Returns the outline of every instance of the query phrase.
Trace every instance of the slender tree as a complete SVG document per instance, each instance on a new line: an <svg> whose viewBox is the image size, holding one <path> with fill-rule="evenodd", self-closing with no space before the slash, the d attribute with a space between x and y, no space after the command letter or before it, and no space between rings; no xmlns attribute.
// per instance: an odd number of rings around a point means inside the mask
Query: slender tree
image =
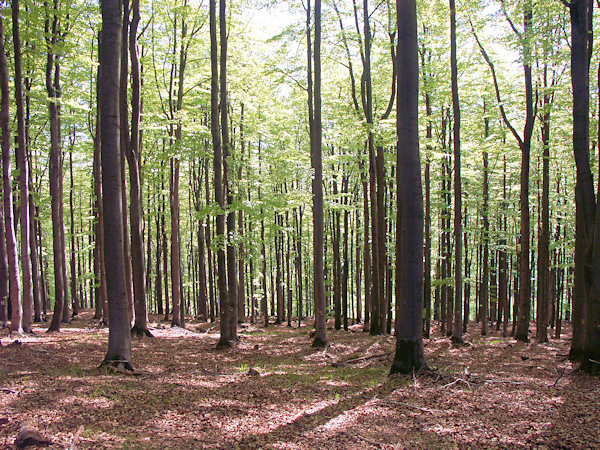
<svg viewBox="0 0 600 450"><path fill-rule="evenodd" d="M139 0L133 0L131 5L132 15L129 32L129 52L131 68L131 123L129 144L125 150L129 168L130 194L130 205L129 209L130 219L132 270L135 319L132 333L141 336L152 336L147 325L148 320L144 260L141 201L141 140L140 131L141 109L141 89L140 66L138 43L138 27L140 20L140 9ZM123 42L123 47L127 44Z"/></svg>
<svg viewBox="0 0 600 450"><path fill-rule="evenodd" d="M461 122L458 83L457 48L456 37L456 11L455 0L450 0L451 58L451 75L453 114L453 134L454 156L454 255L455 262L454 293L454 318L452 332L452 341L456 343L462 343L462 290L463 286L462 275L462 196L461 169L460 130Z"/></svg>
<svg viewBox="0 0 600 450"><path fill-rule="evenodd" d="M308 90L311 155L311 164L314 172L312 182L313 204L313 238L314 302L315 326L316 332L312 347L323 347L327 345L326 334L324 268L324 232L322 154L322 127L321 104L321 0L315 0L314 23L314 55L311 50L310 37L310 0L308 0L307 14L308 54ZM311 66L311 58L314 58L314 84Z"/></svg>
<svg viewBox="0 0 600 450"><path fill-rule="evenodd" d="M20 231L20 259L22 274L22 294L23 316L22 322L23 332L30 333L33 315L33 287L30 245L29 181L29 163L27 157L23 85L21 43L20 37L19 0L12 0L12 27L14 54L14 66L15 76L14 80L15 92L15 100L17 111L17 140L16 157L19 170L19 186L20 202L19 209L21 226Z"/></svg>
<svg viewBox="0 0 600 450"><path fill-rule="evenodd" d="M214 157L214 185L215 197L220 210L216 219L216 231L219 247L217 254L217 279L220 313L220 337L217 347L230 347L230 322L229 317L225 244L225 215L224 210L225 202L223 190L223 155L221 141L219 114L219 82L216 7L216 0L209 0L211 56L211 129Z"/></svg>
<svg viewBox="0 0 600 450"><path fill-rule="evenodd" d="M515 336L520 341L528 342L531 303L530 250L530 222L529 199L529 177L531 144L534 128L536 115L534 101L532 75L532 47L531 49L533 11L532 0L526 0L523 4L523 30L518 30L505 11L507 19L521 44L522 50L525 90L525 102L526 110L524 127L522 137L513 126L508 117L501 98L495 67L474 30L473 32L482 55L489 67L492 75L496 97L503 121L518 143L521 153L520 194L520 227L519 292L517 330Z"/></svg>
<svg viewBox="0 0 600 450"><path fill-rule="evenodd" d="M60 139L60 112L58 101L60 94L59 82L60 78L59 66L55 52L59 33L58 0L54 0L54 10L50 15L48 2L43 3L47 10L45 24L47 55L45 72L50 124L50 157L49 170L52 217L52 225L54 265L55 297L54 314L48 332L60 331L60 325L63 318L68 316L68 299L66 279L66 265L63 206L63 170L62 166L63 158Z"/></svg>
<svg viewBox="0 0 600 450"><path fill-rule="evenodd" d="M3 22L0 17L0 91L1 95L0 114L0 121L2 144L2 169L4 224L8 260L9 286L9 293L11 312L11 319L10 332L22 333L22 307L20 295L20 286L16 236L14 227L13 192L11 181L11 153L10 148L11 142L9 105L10 101L8 72L4 42Z"/></svg>
<svg viewBox="0 0 600 450"><path fill-rule="evenodd" d="M227 56L228 34L226 16L226 0L220 0L219 24L220 36L220 113L221 126L223 155L223 187L228 209L227 216L227 279L228 283L227 292L227 319L230 323L228 340L233 341L238 340L237 333L237 323L238 311L237 307L238 289L236 250L236 220L233 208L234 199L233 190L231 184L235 178L235 174L232 162L232 156L229 132L227 85Z"/></svg>

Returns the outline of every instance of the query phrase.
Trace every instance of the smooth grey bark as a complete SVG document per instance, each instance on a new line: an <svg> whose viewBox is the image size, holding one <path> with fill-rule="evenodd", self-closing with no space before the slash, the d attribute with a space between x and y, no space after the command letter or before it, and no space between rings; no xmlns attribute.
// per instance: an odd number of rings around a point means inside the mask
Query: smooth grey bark
<svg viewBox="0 0 600 450"><path fill-rule="evenodd" d="M141 173L141 137L140 133L141 111L141 74L138 44L137 41L138 27L140 20L140 7L139 0L133 0L131 5L132 15L129 32L129 52L131 68L131 123L129 144L125 150L129 169L130 191L130 203L129 207L130 221L132 272L134 307L134 324L132 331L135 335L153 337L148 328L148 318L143 236L142 227Z"/></svg>
<svg viewBox="0 0 600 450"><path fill-rule="evenodd" d="M25 119L23 85L21 44L20 37L19 0L13 0L11 4L12 8L12 28L14 55L14 76L15 99L17 114L17 137L16 158L19 171L19 187L20 203L19 207L20 221L20 259L22 274L22 285L21 293L23 313L22 318L23 331L27 333L31 332L33 313L33 286L30 243L31 235L29 206L29 167L26 150L26 140Z"/></svg>
<svg viewBox="0 0 600 450"><path fill-rule="evenodd" d="M321 0L315 0L315 8L314 17L315 25L314 54L310 48L310 38L308 42L309 80L309 110L313 112L309 118L311 137L311 163L314 173L312 181L313 205L313 254L314 290L315 336L312 347L322 347L327 346L326 331L324 271L324 229L322 173L322 126L321 101ZM310 37L310 1L308 0L307 17L307 32ZM312 78L310 66L311 57L314 58L314 84Z"/></svg>
<svg viewBox="0 0 600 450"><path fill-rule="evenodd" d="M424 224L418 126L418 104L419 74L417 44L417 17L415 0L396 0L398 33L397 70L397 160L397 180L396 265L396 312L397 316L396 349L390 373L410 373L426 366L422 336L423 290L423 232Z"/></svg>
<svg viewBox="0 0 600 450"><path fill-rule="evenodd" d="M462 195L460 134L461 120L458 86L458 75L456 29L456 11L455 0L450 0L449 4L450 8L451 48L451 84L453 111L453 133L454 167L454 264L454 317L452 331L452 342L457 343L462 343L462 294L463 290L462 269Z"/></svg>
<svg viewBox="0 0 600 450"><path fill-rule="evenodd" d="M12 185L11 180L11 148L10 115L9 106L10 102L9 85L9 80L4 42L3 22L0 17L0 90L1 94L0 117L0 123L2 143L2 171L3 193L4 224L8 265L9 283L9 294L11 310L11 322L10 329L11 333L22 333L22 308L20 294L20 285L16 238L14 225Z"/></svg>
<svg viewBox="0 0 600 450"><path fill-rule="evenodd" d="M216 347L230 347L230 325L228 303L227 278L225 244L225 217L224 208L225 200L223 190L223 154L221 140L219 112L219 81L218 58L217 26L216 9L216 0L210 0L209 4L211 75L211 132L214 156L213 165L215 198L220 210L216 218L216 236L219 242L219 248L217 252L217 281L220 315L220 338Z"/></svg>
<svg viewBox="0 0 600 450"><path fill-rule="evenodd" d="M66 286L66 268L63 205L63 177L62 162L63 158L60 139L60 125L58 101L60 94L57 84L60 78L59 67L53 47L57 44L58 26L58 17L56 12L51 16L46 16L45 24L47 55L45 75L46 87L49 100L48 104L50 124L50 154L49 171L52 218L52 223L55 295L55 302L53 318L48 331L60 331L60 325L63 319L68 316L68 298ZM55 12L58 6L58 0L54 0ZM48 9L48 3L44 2L45 6Z"/></svg>
<svg viewBox="0 0 600 450"><path fill-rule="evenodd" d="M122 216L124 212L122 208L121 157L119 123L119 92L122 19L121 12L121 2L117 0L103 0L101 4L102 18L102 37L100 45L100 55L99 102L101 129L101 153L104 220L105 258L111 263L106 265L106 271L109 323L109 334L107 352L102 365L112 365L129 370L133 370L131 355L131 339L123 247L124 234Z"/></svg>
<svg viewBox="0 0 600 450"><path fill-rule="evenodd" d="M226 0L220 0L219 4L220 8L219 15L220 47L220 119L222 139L223 159L223 181L227 207L227 246L226 250L227 280L227 294L229 329L229 341L238 341L237 327L238 310L237 306L238 296L238 283L236 247L236 217L233 209L234 197L231 184L235 177L233 162L232 145L230 140L228 112L227 77L227 62L228 34L226 16Z"/></svg>

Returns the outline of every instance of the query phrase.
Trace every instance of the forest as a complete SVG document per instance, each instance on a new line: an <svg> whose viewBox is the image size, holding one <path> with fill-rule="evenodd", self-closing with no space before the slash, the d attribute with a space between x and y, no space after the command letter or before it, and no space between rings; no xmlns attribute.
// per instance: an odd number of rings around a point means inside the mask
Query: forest
<svg viewBox="0 0 600 450"><path fill-rule="evenodd" d="M488 447L598 448L600 442L600 52L594 42L599 4L589 0L15 0L0 3L0 82L1 204L0 213L0 447L103 448L427 448Z"/></svg>

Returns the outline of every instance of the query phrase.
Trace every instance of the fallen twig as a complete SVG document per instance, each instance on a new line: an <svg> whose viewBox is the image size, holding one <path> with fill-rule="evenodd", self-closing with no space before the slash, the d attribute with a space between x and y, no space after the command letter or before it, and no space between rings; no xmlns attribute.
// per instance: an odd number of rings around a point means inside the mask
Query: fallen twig
<svg viewBox="0 0 600 450"><path fill-rule="evenodd" d="M360 396L364 398L370 400L376 400L377 402L375 406L379 405L393 407L402 405L411 408L430 413L442 413L447 411L436 409L432 409L426 408L400 401L388 401L381 399L376 398L378 397L371 397L362 395Z"/></svg>
<svg viewBox="0 0 600 450"><path fill-rule="evenodd" d="M393 352L385 352L387 353L382 353L378 354L365 356L351 359L350 360L342 361L338 361L330 363L333 367L340 367L344 365L345 364L354 364L374 359L390 356Z"/></svg>
<svg viewBox="0 0 600 450"><path fill-rule="evenodd" d="M77 445L79 441L81 432L84 430L84 426L82 425L81 425L74 434L72 440L72 441L69 447L68 446L69 450L75 450Z"/></svg>
<svg viewBox="0 0 600 450"><path fill-rule="evenodd" d="M363 436L359 434L353 434L345 432L341 432L341 434L342 434L349 437L355 437L360 439L378 448L380 448L383 446L382 445Z"/></svg>
<svg viewBox="0 0 600 450"><path fill-rule="evenodd" d="M363 436L359 434L356 434L355 436L368 443L378 448L381 448L382 446L382 445L374 441L370 440Z"/></svg>
<svg viewBox="0 0 600 450"><path fill-rule="evenodd" d="M465 383L471 390L471 384L467 381L461 378L459 378L455 380L454 381L443 386L442 389L444 389L458 383L458 382L462 382Z"/></svg>
<svg viewBox="0 0 600 450"><path fill-rule="evenodd" d="M17 394L20 392L7 388L0 388L0 391L3 392L15 394Z"/></svg>
<svg viewBox="0 0 600 450"><path fill-rule="evenodd" d="M507 380L495 380L485 379L487 380L482 380L486 383L503 383L520 385L527 384L524 382L515 381Z"/></svg>
<svg viewBox="0 0 600 450"><path fill-rule="evenodd" d="M564 375L566 371L567 370L563 370L558 377L553 385L553 387L556 387L559 381Z"/></svg>

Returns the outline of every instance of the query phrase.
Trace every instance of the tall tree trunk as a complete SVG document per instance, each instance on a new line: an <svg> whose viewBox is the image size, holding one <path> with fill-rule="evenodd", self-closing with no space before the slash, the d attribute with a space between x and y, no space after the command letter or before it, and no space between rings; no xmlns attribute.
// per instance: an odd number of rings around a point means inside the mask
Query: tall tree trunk
<svg viewBox="0 0 600 450"><path fill-rule="evenodd" d="M72 159L73 153L73 146L72 144L69 153L70 190L69 195L70 226L70 270L71 274L70 281L70 287L72 307L72 316L77 316L79 307L78 304L77 281L76 259L75 236L75 227L73 194L74 190L73 163Z"/></svg>
<svg viewBox="0 0 600 450"><path fill-rule="evenodd" d="M239 255L238 270L239 284L237 304L237 322L242 322L246 320L245 308L246 298L245 291L246 293L245 266L245 251L243 243L239 242ZM243 173L245 150L244 127L244 103L241 104L240 119L240 142L241 146L240 153L240 159L237 177L239 183L241 183ZM241 208L238 214L238 226L240 235L244 235L244 217Z"/></svg>
<svg viewBox="0 0 600 450"><path fill-rule="evenodd" d="M482 219L483 223L482 234L483 245L482 262L482 284L480 298L480 304L481 334L484 336L488 334L489 290L489 200L489 166L488 153L486 148L484 148L483 155L483 192ZM484 137L486 140L489 135L489 119L486 115L484 118ZM484 115L486 113L484 105Z"/></svg>
<svg viewBox="0 0 600 450"><path fill-rule="evenodd" d="M425 206L424 253L424 293L425 319L424 336L429 338L431 331L431 176L430 178L431 154L432 148L431 141L433 137L433 127L431 119L432 114L431 97L428 91L429 85L425 83L425 101L427 120L426 136L427 142L427 149L425 171L424 175L425 185ZM425 58L423 54L422 61L423 72L425 73ZM429 81L426 78L425 82Z"/></svg>
<svg viewBox="0 0 600 450"><path fill-rule="evenodd" d="M381 255L382 245L385 241L384 237L379 235L385 231L385 224L380 222L383 216L383 211L379 211L383 206L383 165L379 167L383 160L383 149L378 147L376 153L373 132L369 130L368 139L369 171L369 190L371 229L371 299L371 310L370 335L378 335L384 333L381 324L381 311L383 299L383 284L384 274L382 270L386 255ZM371 72L371 33L368 9L368 0L363 0L364 30L364 52L362 94L363 99L363 107L367 124L373 124L373 106Z"/></svg>
<svg viewBox="0 0 600 450"><path fill-rule="evenodd" d="M214 157L214 188L216 201L220 208L216 221L216 232L219 243L219 248L217 252L217 281L219 297L220 315L220 337L217 347L230 347L230 319L229 315L225 245L226 240L225 231L225 218L224 211L225 201L223 190L223 155L221 141L219 114L219 82L217 28L216 17L216 0L209 0L211 56L211 129Z"/></svg>
<svg viewBox="0 0 600 450"><path fill-rule="evenodd" d="M13 191L11 183L11 171L10 164L11 160L10 149L11 139L9 106L10 102L9 87L9 80L4 43L3 21L0 17L0 90L1 94L0 117L0 125L2 132L2 172L3 190L4 224L8 262L9 290L11 313L11 322L10 331L20 334L23 330L22 325L22 308L20 294L20 286L16 236L14 227L13 204Z"/></svg>
<svg viewBox="0 0 600 450"><path fill-rule="evenodd" d="M42 322L42 299L45 298L45 291L43 281L43 277L40 276L40 268L42 259L41 255L38 255L37 238L38 220L36 217L36 209L34 201L34 187L32 175L32 160L31 156L29 131L30 127L30 96L32 83L31 78L26 76L24 80L25 94L25 136L29 176L29 213L30 235L29 239L30 247L32 271L33 291L34 322Z"/></svg>
<svg viewBox="0 0 600 450"><path fill-rule="evenodd" d="M361 177L363 197L363 216L364 220L363 233L363 251L364 267L365 305L363 331L366 332L370 332L370 325L372 302L372 276L371 261L370 226L369 228L370 220L369 198L368 191L368 183L364 171L361 166Z"/></svg>
<svg viewBox="0 0 600 450"><path fill-rule="evenodd" d="M550 248L549 197L549 175L550 153L549 141L550 137L550 95L546 92L543 99L543 105L541 133L543 152L542 185L542 193L540 209L541 219L541 228L538 233L538 266L537 307L536 318L537 342L548 342L547 330L548 322L548 308L550 300L549 296L550 292ZM544 74L545 87L547 87L547 67L545 67Z"/></svg>
<svg viewBox="0 0 600 450"><path fill-rule="evenodd" d="M343 256L342 279L342 306L342 312L343 328L347 331L349 330L348 317L348 299L349 277L349 237L350 233L349 226L349 214L348 205L349 201L348 194L348 177L344 176L342 183L342 193L344 197L344 202L345 206L344 211L344 221Z"/></svg>
<svg viewBox="0 0 600 450"><path fill-rule="evenodd" d="M123 8L122 39L121 50L120 85L119 94L120 104L120 142L121 158L122 206L123 212L122 216L123 224L123 246L125 266L126 285L129 308L129 314L130 324L133 324L135 311L133 288L132 257L132 251L130 243L129 234L130 226L128 216L128 206L126 182L126 156L130 151L129 147L128 104L128 48L127 44L128 40L130 21L130 13L129 0L122 0Z"/></svg>
<svg viewBox="0 0 600 450"><path fill-rule="evenodd" d="M94 319L102 319L102 325L108 325L108 312L106 280L105 259L104 226L104 216L102 186L101 145L101 132L100 111L97 109L96 122L96 127L94 141L93 178L94 183L95 205L95 220L94 227L95 241L94 264L95 296L96 306ZM97 85L97 99L99 95L99 88ZM98 72L98 81L99 79L99 70Z"/></svg>
<svg viewBox="0 0 600 450"><path fill-rule="evenodd" d="M422 338L423 282L423 202L419 148L418 123L418 86L417 23L416 0L396 0L398 35L397 131L397 180L396 267L396 311L397 315L396 350L391 373L410 373L426 366Z"/></svg>
<svg viewBox="0 0 600 450"><path fill-rule="evenodd" d="M47 39L46 86L49 99L50 132L51 136L50 149L50 165L49 169L50 191L52 202L53 251L54 259L55 299L54 314L48 331L60 331L60 325L68 307L65 272L66 263L65 258L64 225L62 205L63 201L62 168L62 150L60 146L60 130L59 113L57 101L58 95L55 82L59 75L53 72L56 68L54 49L57 39L58 18L55 12L50 26L50 16L46 16L45 27ZM58 0L54 0L54 5L56 10ZM48 7L47 1L44 7Z"/></svg>
<svg viewBox="0 0 600 450"><path fill-rule="evenodd" d="M593 250L591 250L596 211L596 201L590 164L589 143L589 68L592 45L591 41L593 5L592 0L575 0L570 3L571 33L571 77L573 96L573 148L576 167L576 219L575 242L575 273L572 314L573 326L573 337L569 356L571 360L582 359L586 349L586 320L591 292Z"/></svg>
<svg viewBox="0 0 600 450"><path fill-rule="evenodd" d="M335 210L330 212L331 222L331 244L333 252L332 270L333 274L333 298L334 320L334 327L336 330L340 330L342 325L341 312L341 269L340 246L340 239L341 229L339 207L339 197L337 177L334 177L333 181L332 190L333 197L336 204ZM335 171L334 166L331 171Z"/></svg>
<svg viewBox="0 0 600 450"><path fill-rule="evenodd" d="M60 227L61 239L63 252L62 257L63 283L64 287L64 301L62 313L62 323L70 323L70 313L69 290L67 287L67 267L66 246L64 212L64 201L61 200L59 205L61 222ZM56 96L56 107L58 138L58 142L61 143L61 104L62 90L60 82L60 60L59 55L55 55L54 60L54 85ZM61 197L64 197L64 174L63 170L64 156L61 149L60 179L59 177ZM55 11L58 11L58 1L55 5Z"/></svg>
<svg viewBox="0 0 600 450"><path fill-rule="evenodd" d="M461 172L460 129L461 123L458 87L457 47L456 42L456 11L455 0L450 0L451 50L451 74L453 113L453 133L454 155L454 258L454 318L452 334L452 341L456 343L462 343L462 291L463 287L462 274L462 195Z"/></svg>
<svg viewBox="0 0 600 450"><path fill-rule="evenodd" d="M531 141L535 119L533 100L532 71L531 64L531 47L527 42L532 36L532 5L531 0L527 0L524 6L524 37L526 41L523 47L524 75L525 80L526 120L521 147L522 156L520 181L521 185L520 198L521 208L520 239L521 249L519 295L519 313L517 327L516 339L521 341L528 342L531 302L531 276L529 260L530 242L529 181L529 174Z"/></svg>
<svg viewBox="0 0 600 450"><path fill-rule="evenodd" d="M171 321L171 326L182 326L181 319L181 308L182 300L180 279L181 275L180 232L180 207L179 194L180 162L178 157L171 157L170 183L171 233L171 252L170 256L171 270L171 283L172 301L173 309Z"/></svg>
<svg viewBox="0 0 600 450"><path fill-rule="evenodd" d="M8 327L8 321L9 281L9 276L5 227L4 213L3 208L0 208L0 329ZM3 30L0 28L0 51L2 50L3 44ZM1 113L0 115L0 122L5 119L4 118ZM0 83L2 83L2 79L0 77ZM5 126L1 122L0 126ZM0 27L3 25L0 22ZM0 65L2 64L0 59Z"/></svg>
<svg viewBox="0 0 600 450"><path fill-rule="evenodd" d="M101 143L103 202L105 218L104 223L105 255L110 264L106 264L106 271L109 313L109 335L107 352L102 365L112 365L129 370L133 370L131 355L131 338L125 275L125 265L123 249L122 202L121 187L121 167L119 125L119 80L121 40L121 6L119 0L103 0L101 5L103 29L100 50L99 104L101 120Z"/></svg>
<svg viewBox="0 0 600 450"><path fill-rule="evenodd" d="M15 74L14 81L16 110L17 108L17 128L18 132L16 154L16 159L19 170L19 184L20 204L19 209L21 226L20 231L20 259L22 274L22 327L24 332L30 333L33 315L33 287L30 245L30 239L29 184L29 163L27 158L24 101L23 89L22 62L19 17L19 0L11 1L12 9L12 28L14 52L14 66Z"/></svg>
<svg viewBox="0 0 600 450"><path fill-rule="evenodd" d="M507 115L501 98L496 74L494 66L475 33L475 37L480 50L490 69L493 79L496 97L503 121L518 143L521 151L520 196L520 245L518 267L519 265L519 283L518 308L517 328L515 335L517 340L528 342L529 324L530 320L531 278L529 256L530 258L530 223L529 200L529 175L531 142L535 121L532 75L532 50L529 42L532 38L532 28L533 8L531 0L527 0L523 5L523 32L520 39L523 43L522 52L524 74L526 111L525 123L522 138L512 125Z"/></svg>
<svg viewBox="0 0 600 450"><path fill-rule="evenodd" d="M322 137L321 98L321 0L315 0L315 6L314 19L315 23L314 54L311 49L310 30L310 0L308 0L307 17L307 33L308 41L307 45L308 63L308 91L311 158L311 165L314 171L312 182L313 204L313 264L315 328L316 332L312 347L325 347L327 342L326 333L325 289L324 282L324 219L323 208ZM311 58L314 58L314 84L311 63Z"/></svg>
<svg viewBox="0 0 600 450"><path fill-rule="evenodd" d="M139 0L131 0L132 19L130 26L128 43L131 66L131 128L129 144L125 150L129 169L130 191L130 203L129 207L131 240L132 274L134 302L134 324L132 332L138 336L153 336L148 329L148 316L147 305L142 224L141 175L141 139L140 132L141 110L141 86L139 53L137 39L138 27L140 20L140 9ZM123 47L127 43L123 42Z"/></svg>
<svg viewBox="0 0 600 450"><path fill-rule="evenodd" d="M238 341L237 330L237 305L238 289L236 247L236 220L233 208L234 199L233 190L231 184L235 177L235 173L232 162L231 144L229 134L227 83L227 62L228 34L226 16L226 0L220 0L219 4L220 8L219 15L220 47L220 111L223 157L223 183L227 206L227 281L227 320L229 320L229 341Z"/></svg>
<svg viewBox="0 0 600 450"><path fill-rule="evenodd" d="M506 238L503 236L499 243L500 243L499 259L499 300L502 304L504 308L503 317L503 337L508 337L508 323L510 312L510 298L508 288L508 279L510 275L508 270L507 245ZM506 186L506 156L503 154L503 185L502 210L502 223L501 230L504 236L507 232L507 215Z"/></svg>
<svg viewBox="0 0 600 450"><path fill-rule="evenodd" d="M211 323L215 322L215 303L214 282L213 255L211 245L211 216L206 216L206 227L205 234L208 265L208 288L209 314ZM208 158L204 167L206 200L206 204L210 203L209 173L209 162Z"/></svg>

